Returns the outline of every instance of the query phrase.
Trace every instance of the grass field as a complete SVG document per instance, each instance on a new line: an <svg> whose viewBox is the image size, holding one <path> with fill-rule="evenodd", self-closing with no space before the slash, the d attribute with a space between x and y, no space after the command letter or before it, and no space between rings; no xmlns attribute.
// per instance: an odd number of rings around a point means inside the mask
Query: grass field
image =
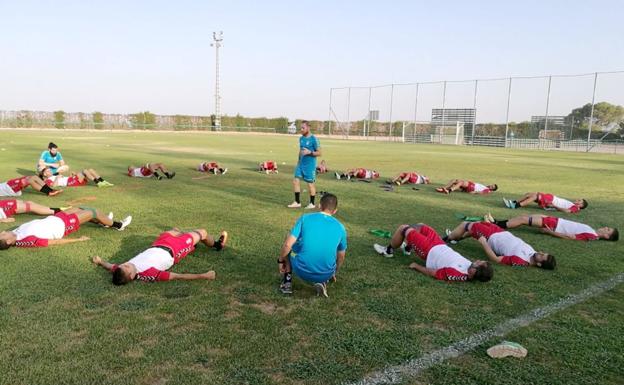
<svg viewBox="0 0 624 385"><path fill-rule="evenodd" d="M496 218L540 211L536 208L511 211L502 206L501 197L514 198L528 191L548 191L567 198L586 197L590 207L571 218L596 227L607 225L621 228L624 211L624 157L608 155L322 140L323 155L332 171L360 166L379 169L384 179L404 170L419 170L434 182L415 191L403 186L397 193L382 192L378 185L334 180L332 175L320 176L317 189L334 192L339 198L338 218L347 226L349 243L346 264L329 288L330 299L315 298L312 288L295 279L294 296L279 295L276 256L286 233L303 210L290 210L284 206L292 201L291 180L297 149L296 136L228 135L181 133L36 132L2 131L0 180L4 181L32 169L41 150L53 139L72 168L93 167L116 186L105 190L91 186L69 189L53 199L29 190L22 198L56 207L78 198L93 197L89 205L123 216L133 214L134 222L122 233L85 224L78 235L91 236L90 242L40 249L13 249L1 252L0 315L0 384L337 384L356 381L374 371L412 359L567 296L624 271L624 241L587 243L559 240L526 228L513 231L532 245L557 255L558 268L554 271L496 266L494 279L488 283L443 283L406 269L412 258L398 254L393 260L377 256L370 247L381 240L367 233L370 228L392 230L402 223L426 222L441 232L457 223L452 213L481 214L490 210ZM621 384L624 364L623 287L513 332L505 338L522 344L530 351L525 359L492 360L484 352L495 340L469 353L428 370L419 378L405 379L405 384ZM203 227L213 234L224 228L231 233L230 247L220 253L201 247L172 270L178 272L217 271L217 281L136 283L114 288L107 273L92 266L88 257L97 254L114 262L123 262L147 247L159 232L174 226L186 229ZM499 185L499 192L486 196L435 194L434 187L456 176ZM126 165L162 161L178 173L174 180L144 180L125 177ZM218 160L231 170L226 176L196 179L194 168L201 160ZM477 241L466 240L454 248L471 259L484 258ZM256 163L268 159L279 161L280 175L266 175L255 172ZM18 215L16 225L35 217ZM1 230L14 227L0 223Z"/></svg>

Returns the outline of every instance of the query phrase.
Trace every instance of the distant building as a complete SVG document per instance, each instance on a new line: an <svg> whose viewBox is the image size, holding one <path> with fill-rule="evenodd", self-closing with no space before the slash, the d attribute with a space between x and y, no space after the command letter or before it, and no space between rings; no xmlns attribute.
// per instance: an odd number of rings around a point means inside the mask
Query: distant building
<svg viewBox="0 0 624 385"><path fill-rule="evenodd" d="M550 130L562 129L569 125L567 116L532 116L531 121L532 125L537 129L541 130L546 128L546 122L548 122L547 128Z"/></svg>

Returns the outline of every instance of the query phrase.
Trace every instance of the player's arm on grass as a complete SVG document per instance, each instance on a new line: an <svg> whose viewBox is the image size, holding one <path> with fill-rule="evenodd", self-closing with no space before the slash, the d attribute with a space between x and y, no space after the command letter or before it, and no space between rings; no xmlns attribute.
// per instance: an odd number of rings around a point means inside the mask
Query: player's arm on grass
<svg viewBox="0 0 624 385"><path fill-rule="evenodd" d="M98 256L94 256L93 258L92 256L92 261L96 266L100 266L111 272L114 270L116 265L110 263L101 259L102 258Z"/></svg>
<svg viewBox="0 0 624 385"><path fill-rule="evenodd" d="M482 246L487 256L490 261L498 263L502 263L502 257L497 256L489 245L486 238L482 236L478 240L478 241Z"/></svg>
<svg viewBox="0 0 624 385"><path fill-rule="evenodd" d="M213 271L209 271L205 273L196 274L188 273L177 273L169 272L169 280L199 280L197 279L214 280L216 277L216 273Z"/></svg>
<svg viewBox="0 0 624 385"><path fill-rule="evenodd" d="M541 231L542 233L550 235L556 237L564 239L570 239L574 240L577 238L573 235L559 233L550 229L544 228L542 228Z"/></svg>
<svg viewBox="0 0 624 385"><path fill-rule="evenodd" d="M80 236L82 237L70 239L72 238L66 239L52 239L48 240L48 246L58 245L62 245L71 243L87 241L91 239L90 238L86 236Z"/></svg>
<svg viewBox="0 0 624 385"><path fill-rule="evenodd" d="M409 265L409 268L417 271L425 275L436 278L436 270L432 269L429 269L415 262L414 262Z"/></svg>

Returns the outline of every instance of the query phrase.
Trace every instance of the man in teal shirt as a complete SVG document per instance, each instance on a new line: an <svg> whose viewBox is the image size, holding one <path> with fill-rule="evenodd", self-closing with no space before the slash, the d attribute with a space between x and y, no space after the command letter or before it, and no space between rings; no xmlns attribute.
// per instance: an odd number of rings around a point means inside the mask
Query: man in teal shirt
<svg viewBox="0 0 624 385"><path fill-rule="evenodd" d="M292 294L292 272L303 280L313 283L318 295L327 296L327 288L326 284L330 279L334 279L337 271L344 261L347 245L346 232L345 228L338 220L333 217L337 210L337 196L327 193L320 200L321 212L303 215L299 218L284 242L278 260L280 271L283 275L283 280L280 286L281 293Z"/></svg>
<svg viewBox="0 0 624 385"><path fill-rule="evenodd" d="M61 174L69 171L69 166L66 165L61 154L58 150L58 146L54 143L50 141L47 151L43 151L38 162L37 171L40 172L45 168L49 168L53 175Z"/></svg>
<svg viewBox="0 0 624 385"><path fill-rule="evenodd" d="M320 143L318 140L310 131L309 122L304 120L301 124L301 132L302 136L299 139L299 149L298 162L295 169L293 182L295 201L287 206L290 208L301 208L300 195L300 178L307 182L310 196L310 203L304 208L309 209L315 208L315 201L316 189L315 185L316 171L316 157L321 156Z"/></svg>

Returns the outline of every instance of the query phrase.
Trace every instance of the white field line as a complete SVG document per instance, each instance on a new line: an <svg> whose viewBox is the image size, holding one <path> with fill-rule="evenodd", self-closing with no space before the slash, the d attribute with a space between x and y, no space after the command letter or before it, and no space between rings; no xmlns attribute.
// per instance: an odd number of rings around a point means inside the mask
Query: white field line
<svg viewBox="0 0 624 385"><path fill-rule="evenodd" d="M390 366L372 374L351 385L366 385L399 384L402 379L415 377L425 370L452 358L459 357L494 337L501 337L513 331L549 316L554 313L587 300L613 288L624 281L624 273L620 273L606 281L596 284L576 294L565 297L555 303L539 308L517 317L506 321L484 332L475 334L446 347L434 351L400 365Z"/></svg>

